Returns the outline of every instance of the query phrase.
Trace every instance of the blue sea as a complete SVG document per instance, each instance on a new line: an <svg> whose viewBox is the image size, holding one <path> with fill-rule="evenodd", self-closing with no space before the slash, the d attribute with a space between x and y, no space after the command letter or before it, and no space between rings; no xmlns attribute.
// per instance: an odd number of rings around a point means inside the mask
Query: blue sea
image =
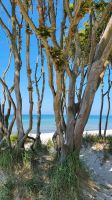
<svg viewBox="0 0 112 200"><path fill-rule="evenodd" d="M54 132L55 130L55 120L54 115L42 115L41 128L41 132L43 133L47 133ZM99 116L95 115L91 115L89 118L88 122L85 128L86 132L88 129L89 131L92 130L98 130L99 120ZM29 116L27 115L23 115L23 121L24 129L25 131L28 127L29 123ZM33 126L32 133L36 133L37 119L37 115L33 115ZM112 129L112 116L109 117L108 125L108 129ZM104 129L106 116L103 116L102 121L102 130ZM17 132L16 126L16 122L13 129L14 132Z"/></svg>

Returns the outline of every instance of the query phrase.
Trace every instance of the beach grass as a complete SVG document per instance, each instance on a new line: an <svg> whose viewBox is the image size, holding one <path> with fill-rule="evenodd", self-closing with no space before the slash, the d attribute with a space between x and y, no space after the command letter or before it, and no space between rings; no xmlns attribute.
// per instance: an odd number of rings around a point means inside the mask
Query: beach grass
<svg viewBox="0 0 112 200"><path fill-rule="evenodd" d="M35 152L29 149L22 154L19 158L16 150L10 151L12 150L7 149L1 152L0 153L0 169L3 173L3 180L0 185L0 199L5 200L12 199L18 196L21 200L26 199L30 200L43 199L56 200L61 199L68 200L68 196L72 200L76 199L81 200L83 199L82 187L81 184L87 175L85 175L86 171L84 165L81 161L77 159L75 155L71 154L67 157L66 161L62 164L57 161L49 151L53 146L52 141L49 139L47 145L43 145Z"/></svg>
<svg viewBox="0 0 112 200"><path fill-rule="evenodd" d="M36 151L33 152L30 148L26 150L19 155L16 149L11 150L6 148L6 149L0 151L0 199L5 200L13 199L17 197L22 200L35 200L39 199L46 200L62 200L62 199L66 200L70 199L71 200L83 200L83 188L90 190L94 186L91 186L91 182L88 170L87 169L82 161L80 161L74 153L69 154L64 163L57 162L56 157L51 153L51 149L53 149L53 144L51 140L52 139L48 139L46 143L38 147ZM91 145L98 144L104 145L106 151L112 151L112 139L111 135L106 138L101 138L96 135L86 135L83 139L83 144L87 144ZM17 137L14 135L11 139L15 142L17 141Z"/></svg>
<svg viewBox="0 0 112 200"><path fill-rule="evenodd" d="M57 200L61 199L68 200L68 199L73 200L83 200L83 194L82 189L84 186L86 181L86 185L88 188L87 183L89 179L89 174L87 171L83 162L79 160L75 154L71 153L66 159L64 162L65 163L57 163L53 169L52 168L52 172L50 175L50 183L45 189L45 197L51 200Z"/></svg>
<svg viewBox="0 0 112 200"><path fill-rule="evenodd" d="M82 144L85 146L89 144L91 146L100 144L98 145L102 145L103 149L102 147L102 150L107 151L110 153L112 153L112 135L108 135L107 137L100 137L96 135L91 135L87 134L89 135L85 135L83 138Z"/></svg>

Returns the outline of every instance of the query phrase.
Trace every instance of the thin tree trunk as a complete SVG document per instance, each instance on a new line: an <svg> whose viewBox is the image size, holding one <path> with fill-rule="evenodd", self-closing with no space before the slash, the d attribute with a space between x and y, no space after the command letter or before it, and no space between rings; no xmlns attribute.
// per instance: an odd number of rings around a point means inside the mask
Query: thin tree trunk
<svg viewBox="0 0 112 200"><path fill-rule="evenodd" d="M107 113L105 126L104 133L104 137L106 137L106 133L108 124L108 120L110 111L110 96L108 92L107 96L108 100L108 112Z"/></svg>
<svg viewBox="0 0 112 200"><path fill-rule="evenodd" d="M43 99L44 95L45 85L45 74L43 71L42 78L42 91L41 96L39 101L38 99L38 112L37 127L37 131L36 140L34 145L35 147L33 148L36 148L41 142L40 138L41 130L40 132L41 118L41 112ZM36 83L36 91L39 89Z"/></svg>
<svg viewBox="0 0 112 200"><path fill-rule="evenodd" d="M29 124L28 128L25 132L24 136L20 142L22 147L23 144L24 146L24 143L26 140L28 136L28 135L32 129L33 123L33 115L32 117L33 109L33 88L32 84L31 75L32 72L30 66L30 28L28 23L26 21L26 69L28 82L28 86L29 102ZM28 13L28 3L29 2L25 1L25 5L27 10L27 15Z"/></svg>
<svg viewBox="0 0 112 200"><path fill-rule="evenodd" d="M42 104L44 95L45 85L45 72L41 72L43 73L42 76L42 90L41 97L38 107L38 115L37 128L37 139L39 137L40 139L40 133L41 133L40 129L41 121L41 116Z"/></svg>
<svg viewBox="0 0 112 200"><path fill-rule="evenodd" d="M110 111L110 91L112 84L110 78L110 69L109 67L108 81L108 89L107 93L108 105L108 109L107 113L105 126L104 133L104 137L106 137L106 133L108 124L108 120Z"/></svg>
<svg viewBox="0 0 112 200"><path fill-rule="evenodd" d="M23 143L21 146L21 141L24 136L24 132L22 120L22 101L20 89L20 72L22 63L21 60L20 53L17 47L17 41L16 24L16 16L15 12L16 14L15 8L16 4L14 0L12 2L12 19L13 17L12 24L12 48L14 56L15 65L14 82L14 88L16 100L16 120L18 135L18 147L20 148L24 146Z"/></svg>
<svg viewBox="0 0 112 200"><path fill-rule="evenodd" d="M35 71L35 77L36 89L38 102L37 105L37 116L38 114L37 123L37 130L36 137L35 141L33 145L33 149L36 149L41 143L40 135L41 133L40 129L41 123L41 113L43 100L45 87L45 78L44 63L44 57L43 52L41 47L41 75L38 81L37 78L37 72L38 66L38 62L37 60ZM40 93L38 83L41 78L42 76L42 86L41 95Z"/></svg>
<svg viewBox="0 0 112 200"><path fill-rule="evenodd" d="M102 135L101 130L102 132L101 124L102 126L102 114L103 110L104 100L103 90L103 86L102 84L101 87L101 103L100 112L99 125L99 137L103 136ZM103 82L101 83L103 84Z"/></svg>
<svg viewBox="0 0 112 200"><path fill-rule="evenodd" d="M3 135L5 133L3 133L2 120L2 115L1 106L1 102L0 104L0 145L2 143Z"/></svg>
<svg viewBox="0 0 112 200"><path fill-rule="evenodd" d="M0 78L0 82L4 88L7 93L8 96L9 106L7 113L6 117L5 115L6 119L4 120L7 120L6 124L3 124L2 120L1 123L1 130L4 131L2 132L6 134L9 147L11 147L10 134L11 136L13 126L15 121L16 115L16 107L14 102L11 96L12 89L10 92L8 88L8 87L4 81ZM8 124L8 120L10 115L11 105L11 103L14 111L13 117L10 123L11 124ZM2 119L4 116L1 115ZM1 108L0 106L0 110L1 112Z"/></svg>

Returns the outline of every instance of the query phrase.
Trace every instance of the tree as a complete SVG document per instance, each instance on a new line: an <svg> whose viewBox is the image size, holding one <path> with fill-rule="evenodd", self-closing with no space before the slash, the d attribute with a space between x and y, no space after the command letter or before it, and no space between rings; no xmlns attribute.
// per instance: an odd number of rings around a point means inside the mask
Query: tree
<svg viewBox="0 0 112 200"><path fill-rule="evenodd" d="M3 81L0 77L0 82L2 85L7 94L8 98L8 102L9 106L7 110L7 114L5 115L4 116L4 112L1 111L3 111L0 103L0 143L1 145L4 137L4 133L6 135L7 141L8 144L11 149L11 145L10 136L11 135L13 126L15 121L16 115L16 107L12 97L11 98L11 93L13 89L13 86L10 91L8 88L8 87L4 81L4 79ZM12 119L10 123L9 125L9 123L8 119L9 121L9 119L11 107L11 105L12 105L14 112Z"/></svg>
<svg viewBox="0 0 112 200"><path fill-rule="evenodd" d="M35 72L35 79L34 77L35 82L37 97L38 101L37 99L37 127L36 138L34 142L32 147L34 148L32 149L36 149L41 143L40 135L41 133L40 129L41 121L41 112L43 99L44 95L45 85L45 77L44 62L44 53L42 49L42 45L40 44L41 45L40 52L41 68L41 76L40 76L38 80L37 78L37 73L38 69L39 65L38 67L39 63L38 64L39 60L39 55L38 55L36 63ZM42 87L40 92L39 86L39 82L42 78Z"/></svg>
<svg viewBox="0 0 112 200"><path fill-rule="evenodd" d="M87 122L96 91L97 91L100 82L107 66L106 61L111 53L112 49L112 19L111 15L112 3L94 3L94 1L85 1L79 0L73 3L72 8L68 1L63 1L62 11L63 13L63 19L61 19L60 40L56 33L57 29L57 25L56 20L57 19L56 10L57 6L53 0L51 0L48 2L43 2L40 0L38 0L38 5L39 27L37 28L35 24L27 14L24 5L21 0L17 0L18 5L20 6L21 12L24 18L29 24L32 29L36 34L41 41L46 51L46 55L49 63L51 62L56 74L56 91L54 91L52 84L52 89L54 97L54 106L56 125L60 143L61 147L61 154L63 159L66 155L66 154L72 150L80 151L83 131ZM69 80L68 104L67 119L66 130L67 131L63 132L61 116L61 106L63 90L62 83L64 73L68 74ZM75 92L76 82L80 72L80 67L85 67L83 66L88 66L87 78L87 82L86 86L84 90L80 96L80 102L76 103ZM88 13L89 15L90 23L86 41L88 41L88 49L85 49L85 43L81 46L79 26L81 19ZM98 30L101 26L105 18L107 24L104 24L103 30L98 34ZM72 51L72 56L70 53L72 44L74 48L74 51ZM66 25L67 27L67 33L65 33ZM65 138L62 136L64 132ZM81 82L80 87L83 85ZM102 9L98 9L101 7L102 5Z"/></svg>
<svg viewBox="0 0 112 200"><path fill-rule="evenodd" d="M12 97L11 98L11 93L12 93L14 89L14 85L12 86L10 90L9 90L7 85L6 82L6 75L9 69L11 61L12 56L12 52L10 49L10 54L8 64L3 74L2 78L0 78L0 82L3 88L2 93L3 91L3 101L2 105L0 102L0 124L1 122L0 128L1 126L0 131L0 142L1 146L4 138L5 135L7 139L7 143L10 148L11 146L10 136L12 131L12 130L16 117L16 107ZM9 124L9 119L11 111L11 106L13 107L14 113L11 121ZM5 112L6 101L8 101L8 107L6 113Z"/></svg>
<svg viewBox="0 0 112 200"><path fill-rule="evenodd" d="M108 120L110 111L110 92L112 85L112 81L110 79L110 72L111 70L109 65L108 68L108 89L106 93L104 94L107 94L108 104L108 108L107 113L105 126L104 133L104 137L106 137L106 133L108 124Z"/></svg>
<svg viewBox="0 0 112 200"><path fill-rule="evenodd" d="M11 8L11 13L10 15L10 10L8 10L3 2L0 2L0 4L6 16L10 21L10 25L0 17L0 24L1 26L5 31L10 42L10 46L11 52L8 65L3 75L3 78L1 79L1 83L3 87L3 92L4 100L2 106L0 103L0 113L1 127L0 131L1 139L2 140L4 133L4 129L6 133L6 129L9 142L10 144L10 137L15 119L13 117L12 122L13 122L11 126L10 127L10 133L8 133L8 122L10 114L11 107L11 103L13 105L14 109L14 116L15 118L16 117L16 121L18 134L18 139L16 147L19 149L23 148L25 142L27 138L33 139L36 143L37 139L36 137L36 141L31 137L28 135L32 129L33 123L33 83L35 82L37 91L39 112L39 116L37 126L37 138L40 133L41 111L42 104L44 93L45 79L44 66L44 62L43 51L41 47L41 52L42 76L43 82L42 93L40 96L39 92L38 83L36 75L37 71L37 66L36 64L35 76L35 80L36 81L32 81L31 73L32 75L32 69L30 65L30 49L31 45L30 44L31 34L32 32L28 23L26 21L25 25L26 45L26 71L28 83L28 88L27 86L29 97L29 125L26 131L24 129L22 119L22 99L20 87L20 80L22 63L21 52L23 46L22 45L23 43L22 38L23 24L24 20L19 11L19 15L20 17L18 20L18 16L17 3L15 0L10 0L9 3L9 8ZM10 65L12 54L14 55L14 62L15 67L14 76L14 84L10 91L9 90L5 82L5 76L10 66ZM8 101L9 107L6 116L4 115L4 111L6 99L6 87L7 87L8 93L14 91L15 91L16 100L15 104L12 98L10 93L10 99L8 94ZM29 2L25 0L24 3L25 8L28 16L29 16L29 9L31 5L31 4L30 0ZM11 97L11 102L10 100Z"/></svg>
<svg viewBox="0 0 112 200"><path fill-rule="evenodd" d="M101 129L102 121L102 117L104 102L104 97L107 96L108 102L108 111L107 112L105 125L104 132L104 137L106 137L106 132L108 123L108 119L110 110L110 95L111 83L110 76L110 72L111 68L110 70L110 64L107 68L109 72L108 75L108 88L106 92L104 92L104 82L102 79L101 88L101 106L100 111L99 126L99 135L101 138L102 134L101 132L102 128Z"/></svg>

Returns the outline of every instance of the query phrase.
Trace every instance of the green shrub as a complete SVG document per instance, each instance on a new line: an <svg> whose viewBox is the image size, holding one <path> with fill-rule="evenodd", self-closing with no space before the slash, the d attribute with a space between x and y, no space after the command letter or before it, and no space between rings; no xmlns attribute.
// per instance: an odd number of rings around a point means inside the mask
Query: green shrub
<svg viewBox="0 0 112 200"><path fill-rule="evenodd" d="M50 199L51 200L60 200L64 199L64 200L68 199L73 200L81 200L83 195L82 195L80 182L81 174L81 170L84 170L83 164L79 160L76 155L74 155L73 153L69 155L66 160L63 164L58 164L51 174L50 178L50 182L48 186L46 187L45 194L46 198Z"/></svg>

